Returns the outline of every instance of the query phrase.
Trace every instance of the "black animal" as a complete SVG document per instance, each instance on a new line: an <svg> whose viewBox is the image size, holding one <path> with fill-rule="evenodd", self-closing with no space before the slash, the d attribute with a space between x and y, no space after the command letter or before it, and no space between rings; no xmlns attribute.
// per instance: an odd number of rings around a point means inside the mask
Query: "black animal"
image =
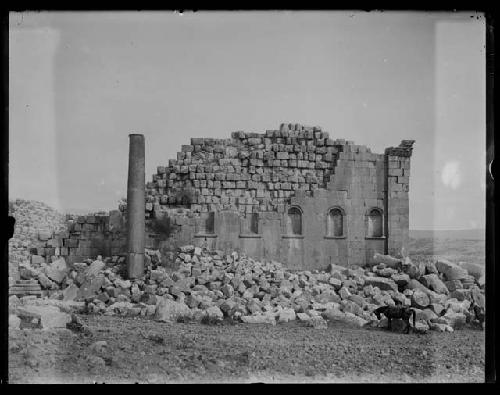
<svg viewBox="0 0 500 395"><path fill-rule="evenodd" d="M413 314L413 327L415 327L416 315L415 310L405 306L399 305L395 306L384 306L376 309L374 312L378 319L380 320L382 313L388 318L388 329L391 329L391 319L402 319L407 322L405 333L409 334L410 324L410 318Z"/></svg>
<svg viewBox="0 0 500 395"><path fill-rule="evenodd" d="M480 325L484 327L485 319L485 310L476 305L474 305L473 310L476 320L479 321Z"/></svg>

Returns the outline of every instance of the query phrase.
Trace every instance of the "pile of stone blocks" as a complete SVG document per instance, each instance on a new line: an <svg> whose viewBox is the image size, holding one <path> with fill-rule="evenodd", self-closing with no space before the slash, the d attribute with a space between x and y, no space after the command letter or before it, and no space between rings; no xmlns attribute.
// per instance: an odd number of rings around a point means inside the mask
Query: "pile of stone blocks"
<svg viewBox="0 0 500 395"><path fill-rule="evenodd" d="M78 262L99 255L116 255L124 252L126 247L126 233L124 225L124 220L118 210L108 213L101 213L85 215L66 215L66 229L60 232L44 233L39 233L38 237L39 241L39 246L30 249L31 254L30 258L32 264L49 263L54 259L64 257L68 263Z"/></svg>
<svg viewBox="0 0 500 395"><path fill-rule="evenodd" d="M367 325L386 326L388 321L377 319L373 312L379 306L400 304L414 308L417 314L418 330L453 331L476 319L474 306L485 309L484 286L478 273L472 274L459 265L445 260L412 263L409 258L401 259L380 255L375 258L379 262L371 266L346 268L332 265L327 272L286 270L279 262L271 261L260 262L235 252L228 254L192 246L183 246L177 254L178 271L170 272L160 265L161 257L158 251L147 250L147 270L143 279L123 280L123 260L117 257L84 262L66 270L66 275L59 277L59 288L50 297L69 301L85 302L88 313L112 315L151 316L160 321L210 320L219 321L226 318L246 323L273 324L297 320L317 328L324 327L327 320L341 320L361 327Z"/></svg>
<svg viewBox="0 0 500 395"><path fill-rule="evenodd" d="M233 132L231 139L191 138L191 145L183 145L176 159L170 160L168 166L159 166L153 180L147 184L147 212L159 212L163 209L178 206L187 201L194 212L218 211L225 209L234 209L244 213L261 212L283 212L285 202L298 191L303 191L307 196L311 196L314 190L325 188L335 170L336 162L340 153L362 153L375 160L379 157L367 148L342 139L333 140L319 127L310 127L297 124L282 124L279 130L268 130L264 133Z"/></svg>

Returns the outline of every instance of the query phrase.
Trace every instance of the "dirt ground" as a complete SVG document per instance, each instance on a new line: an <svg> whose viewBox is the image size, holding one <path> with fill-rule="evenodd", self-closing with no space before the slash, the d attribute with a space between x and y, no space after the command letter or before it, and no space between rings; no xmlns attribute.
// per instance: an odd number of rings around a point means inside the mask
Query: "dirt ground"
<svg viewBox="0 0 500 395"><path fill-rule="evenodd" d="M267 382L484 382L484 331L469 328L450 333L400 334L381 329L354 328L344 323L330 323L327 329L313 329L296 322L274 326L251 324L237 324L207 325L196 323L159 323L143 318L126 318L111 316L81 316L88 329L83 332L74 332L65 329L48 331L39 329L9 330L9 383L132 383Z"/></svg>

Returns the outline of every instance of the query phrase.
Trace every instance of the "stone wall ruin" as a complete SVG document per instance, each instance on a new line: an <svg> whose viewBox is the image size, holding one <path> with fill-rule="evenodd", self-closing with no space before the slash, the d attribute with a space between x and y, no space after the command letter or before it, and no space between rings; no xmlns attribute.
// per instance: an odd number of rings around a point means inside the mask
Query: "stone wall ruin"
<svg viewBox="0 0 500 395"><path fill-rule="evenodd" d="M365 146L341 139L333 139L319 127L310 127L297 124L281 124L280 130L268 130L264 133L233 132L230 139L192 138L190 145L183 145L176 159L171 159L167 166L158 166L157 172L146 186L146 216L151 219L167 216L181 229L162 244L172 248L185 242L226 251L237 250L258 258L276 259L293 269L325 269L329 264L346 265L362 265L371 261L375 252L397 254L408 242L408 201L410 162L413 140L403 140L399 147L388 147L383 155L374 153Z"/></svg>

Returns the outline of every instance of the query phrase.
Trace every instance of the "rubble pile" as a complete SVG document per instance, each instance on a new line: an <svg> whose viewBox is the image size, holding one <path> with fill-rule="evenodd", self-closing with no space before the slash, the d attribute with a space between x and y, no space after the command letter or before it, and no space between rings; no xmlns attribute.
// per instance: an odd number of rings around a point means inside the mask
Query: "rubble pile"
<svg viewBox="0 0 500 395"><path fill-rule="evenodd" d="M66 230L66 216L58 212L49 206L41 202L30 200L17 199L9 203L9 214L16 219L13 236L9 241L9 262L12 267L30 260L30 249L40 246L40 240L47 240L55 232Z"/></svg>
<svg viewBox="0 0 500 395"><path fill-rule="evenodd" d="M346 321L361 327L367 325L384 327L388 325L385 318L378 320L373 311L380 306L400 304L414 308L416 312L416 330L452 331L476 320L475 310L485 312L484 273L477 267L467 268L445 260L413 263L408 257L400 259L389 256L376 254L374 258L377 263L370 267L351 267L331 266L328 272L310 271L289 271L276 261L261 262L234 252L227 254L191 246L180 247L176 260L179 268L172 273L160 265L161 257L158 251L147 250L147 270L143 279L123 280L124 258L119 256L67 265L61 257L48 265L41 262L39 270L25 264L21 270L21 279L36 278L52 299L59 302L84 303L86 313L151 317L159 321L172 322L189 320L215 322L228 318L238 322L270 324L299 320L314 328L324 328L328 320ZM393 321L393 328L400 329L403 322Z"/></svg>

